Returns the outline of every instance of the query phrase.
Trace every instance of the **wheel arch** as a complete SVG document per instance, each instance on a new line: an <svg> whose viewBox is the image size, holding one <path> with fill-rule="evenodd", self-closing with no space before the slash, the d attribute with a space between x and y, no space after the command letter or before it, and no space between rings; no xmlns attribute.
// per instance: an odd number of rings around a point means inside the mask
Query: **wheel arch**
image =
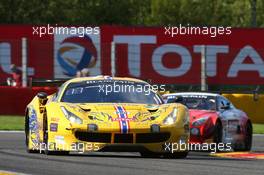
<svg viewBox="0 0 264 175"><path fill-rule="evenodd" d="M28 116L29 118L28 114L28 110L29 112L28 106L25 111L25 122L24 120L25 128L25 132L27 128L28 130L27 126L28 122Z"/></svg>
<svg viewBox="0 0 264 175"><path fill-rule="evenodd" d="M214 126L218 123L222 124L220 125L223 126L222 123L222 122L219 116L218 115L214 117L212 117L212 118Z"/></svg>
<svg viewBox="0 0 264 175"><path fill-rule="evenodd" d="M221 119L218 117L215 122L215 124L220 123L221 127L222 125L223 127Z"/></svg>
<svg viewBox="0 0 264 175"><path fill-rule="evenodd" d="M244 127L245 127L245 131L248 124L249 124L251 129L252 130L250 131L252 136L253 132L253 126L252 121L248 118Z"/></svg>
<svg viewBox="0 0 264 175"><path fill-rule="evenodd" d="M249 123L251 127L252 129L253 127L253 126L252 122L248 117L246 124Z"/></svg>

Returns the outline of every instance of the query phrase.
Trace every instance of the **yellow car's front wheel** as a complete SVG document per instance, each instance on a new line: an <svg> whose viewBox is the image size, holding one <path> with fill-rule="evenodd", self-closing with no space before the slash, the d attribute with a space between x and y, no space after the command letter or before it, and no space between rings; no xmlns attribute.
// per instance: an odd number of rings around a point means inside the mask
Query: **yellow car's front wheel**
<svg viewBox="0 0 264 175"><path fill-rule="evenodd" d="M31 149L30 146L30 139L31 135L30 137L29 124L29 117L27 114L25 117L25 139L26 137L25 141L27 149L27 152L30 153L39 153L39 151L37 150Z"/></svg>
<svg viewBox="0 0 264 175"><path fill-rule="evenodd" d="M157 158L162 156L162 154L161 153L157 153L149 151L141 151L140 154L142 157L147 158Z"/></svg>
<svg viewBox="0 0 264 175"><path fill-rule="evenodd" d="M166 153L157 153L149 151L144 151L140 152L141 156L147 158L155 158L163 156L165 158L172 158L179 159L186 158L188 154L188 151L182 152Z"/></svg>
<svg viewBox="0 0 264 175"><path fill-rule="evenodd" d="M188 151L183 151L185 152L179 152L169 153L165 153L163 154L164 158L169 158L182 159L187 157L188 153Z"/></svg>

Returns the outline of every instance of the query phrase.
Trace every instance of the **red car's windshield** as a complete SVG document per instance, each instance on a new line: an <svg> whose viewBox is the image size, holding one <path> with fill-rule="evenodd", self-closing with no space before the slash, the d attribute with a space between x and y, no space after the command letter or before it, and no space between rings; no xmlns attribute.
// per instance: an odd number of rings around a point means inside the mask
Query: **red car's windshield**
<svg viewBox="0 0 264 175"><path fill-rule="evenodd" d="M175 103L173 102L181 103L188 107L190 109L208 110L216 110L216 101L214 96L202 96L186 95L180 96L169 96L167 102L168 103Z"/></svg>

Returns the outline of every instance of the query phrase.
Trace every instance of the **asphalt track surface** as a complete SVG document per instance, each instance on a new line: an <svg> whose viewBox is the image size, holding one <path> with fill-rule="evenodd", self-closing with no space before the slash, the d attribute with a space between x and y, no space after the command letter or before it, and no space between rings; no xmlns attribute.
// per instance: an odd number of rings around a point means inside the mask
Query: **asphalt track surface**
<svg viewBox="0 0 264 175"><path fill-rule="evenodd" d="M244 174L248 175L259 174L264 175L264 160L246 159L235 159L216 157L211 157L208 153L196 152L191 152L186 159L175 159L153 158L143 158L137 153L99 153L79 154L75 154L67 156L49 156L41 154L30 154L25 151L24 138L24 133L6 133L0 132L0 170L31 174L61 174L65 175L69 174L73 175L84 174L105 174L109 175L136 174L157 174L161 175L168 174L192 174L199 175L212 174L216 175L225 174L240 175ZM264 135L255 135L253 141L253 151L264 151Z"/></svg>

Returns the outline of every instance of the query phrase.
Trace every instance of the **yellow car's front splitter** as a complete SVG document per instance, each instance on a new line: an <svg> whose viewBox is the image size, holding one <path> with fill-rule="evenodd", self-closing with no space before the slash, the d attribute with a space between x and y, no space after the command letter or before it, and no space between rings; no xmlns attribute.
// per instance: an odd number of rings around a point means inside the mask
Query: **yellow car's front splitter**
<svg viewBox="0 0 264 175"><path fill-rule="evenodd" d="M124 134L117 132L89 132L76 128L72 128L64 132L49 132L49 140L48 147L50 151L55 150L69 151L78 152L85 152L108 151L136 151L147 150L153 152L159 153L168 152L174 152L187 151L187 146L189 142L189 133L182 128L168 127L161 127L160 132L150 132L150 130L134 130L138 132L131 132Z"/></svg>

